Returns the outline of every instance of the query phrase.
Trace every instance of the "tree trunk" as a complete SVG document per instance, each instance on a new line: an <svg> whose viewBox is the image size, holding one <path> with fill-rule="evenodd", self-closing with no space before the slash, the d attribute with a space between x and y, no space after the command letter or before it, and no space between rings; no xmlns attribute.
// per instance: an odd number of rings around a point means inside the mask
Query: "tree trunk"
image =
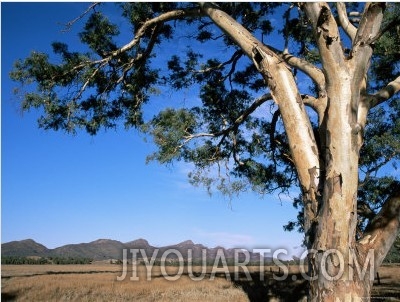
<svg viewBox="0 0 400 302"><path fill-rule="evenodd" d="M362 137L367 113L364 101L366 97L366 75L372 52L371 46L368 41L378 33L382 17L383 6L375 4L367 4L358 30L353 38L353 47L351 56L346 58L343 52L337 25L327 5L322 3L310 3L305 5L305 10L313 23L316 39L321 56L326 82L327 101L326 109L320 122L320 130L322 138L321 155L324 160L321 183L323 189L321 201L318 207L318 213L311 230L314 236L309 243L311 250L309 258L311 276L309 297L311 301L362 301L369 300L372 283L379 262L375 261L377 251L356 241L358 172L359 152L363 141ZM387 253L387 249L380 249L380 252Z"/></svg>
<svg viewBox="0 0 400 302"><path fill-rule="evenodd" d="M350 301L354 302L359 301L369 301L370 299L371 282L367 280L368 281L358 280L337 280L339 281L321 282L317 281L311 282L310 291L310 301Z"/></svg>
<svg viewBox="0 0 400 302"><path fill-rule="evenodd" d="M369 301L373 282L379 268L387 253L394 242L399 231L400 225L400 188L396 187L393 196L388 198L378 215L372 221L361 239L357 241L351 239L355 237L349 237L349 246L341 250L339 246L324 250L311 249L309 255L310 272L308 276L310 281L309 301ZM328 239L325 237L324 241L333 246L336 244L338 236L332 236ZM314 246L319 247L320 242L317 237ZM331 220L325 217L329 222L324 225L328 226L331 225ZM347 234L343 234L343 238Z"/></svg>
<svg viewBox="0 0 400 302"><path fill-rule="evenodd" d="M332 300L347 301L348 297L359 298L368 296L370 286L366 286L363 280L354 280L353 276L349 275L351 269L350 265L353 255L349 252L355 245L357 218L356 197L357 199L358 177L359 143L358 137L359 133L353 129L356 122L350 105L352 97L351 92L352 78L348 69L338 68L335 74L330 74L326 85L327 90L328 102L321 128L324 136L322 149L324 153L323 192L313 230L315 234L310 243L312 250L309 258L312 275L317 277L312 278L310 295L312 301L334 301Z"/></svg>

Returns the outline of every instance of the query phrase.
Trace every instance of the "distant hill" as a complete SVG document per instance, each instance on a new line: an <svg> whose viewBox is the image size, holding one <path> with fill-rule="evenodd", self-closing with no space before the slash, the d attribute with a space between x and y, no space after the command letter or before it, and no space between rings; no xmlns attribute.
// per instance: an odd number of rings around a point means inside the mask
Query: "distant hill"
<svg viewBox="0 0 400 302"><path fill-rule="evenodd" d="M202 260L202 251L206 249L206 260L215 259L218 250L222 250L226 259L234 258L235 249L225 249L221 247L212 248L208 248L201 244L196 244L189 240L173 245L162 247L157 247L151 246L147 240L143 239L139 239L124 243L115 240L105 239L99 239L93 242L76 244L70 244L59 247L53 249L49 249L31 239L26 240L9 242L1 244L1 252L2 256L13 256L28 257L32 256L47 257L58 257L89 258L95 260L122 259L123 248L128 250L128 259L132 259L132 254L129 249L141 249L145 251L148 258L152 256L154 251L158 248L157 258L160 259L166 250L178 250L186 261L188 258L189 250L193 251L191 256L193 260ZM258 254L250 253L250 259L256 261L260 259ZM173 252L169 252L169 258L177 258ZM244 255L240 254L239 260L243 262ZM137 258L142 258L141 253L137 253Z"/></svg>
<svg viewBox="0 0 400 302"><path fill-rule="evenodd" d="M25 239L27 240L16 241L12 241L1 245L1 254L4 256L20 256L24 257L29 256L38 256L45 257L51 255L51 250L47 248L43 245L38 243L31 239Z"/></svg>
<svg viewBox="0 0 400 302"><path fill-rule="evenodd" d="M105 239L101 239L88 243L72 244L66 245L56 248L51 251L51 254L55 256L66 257L77 257L88 258L96 260L113 259L118 259L122 258L122 250L127 247L122 243L118 241Z"/></svg>

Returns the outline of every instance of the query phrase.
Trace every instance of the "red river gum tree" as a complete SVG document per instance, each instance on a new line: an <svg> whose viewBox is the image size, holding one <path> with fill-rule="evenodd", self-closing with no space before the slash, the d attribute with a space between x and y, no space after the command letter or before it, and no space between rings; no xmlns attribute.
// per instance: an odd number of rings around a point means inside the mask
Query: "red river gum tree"
<svg viewBox="0 0 400 302"><path fill-rule="evenodd" d="M121 120L127 128L134 127L153 136L159 151L148 157L162 163L183 160L194 164L194 170L190 175L191 182L217 188L229 195L250 188L261 193L286 192L298 185L301 192L300 212L297 222L291 222L287 228L292 229L296 226L304 231L309 263L309 301L364 301L369 299L374 275L399 233L400 203L399 183L388 167L399 160L400 63L400 10L397 4L373 3L351 5L324 3L205 3L130 3L118 4L128 28L119 28L106 17L106 5L96 3L67 26L77 26L86 19L80 38L88 52L71 52L67 45L59 42L53 43L54 52L62 58L58 64L51 63L48 54L33 52L28 59L17 61L10 77L22 84L25 90L17 90L23 96L22 109L41 108L40 127L71 132L83 129L94 136L100 128L114 128ZM190 89L199 96L193 107L181 106L177 103L165 108L147 122L141 111L157 92L165 86L178 90ZM185 51L169 46L177 36L189 42Z"/></svg>

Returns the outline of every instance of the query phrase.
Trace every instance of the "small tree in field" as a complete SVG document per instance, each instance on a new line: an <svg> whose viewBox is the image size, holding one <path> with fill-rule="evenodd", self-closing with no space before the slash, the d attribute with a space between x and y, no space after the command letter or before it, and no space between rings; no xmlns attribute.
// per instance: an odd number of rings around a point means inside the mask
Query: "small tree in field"
<svg viewBox="0 0 400 302"><path fill-rule="evenodd" d="M261 193L284 192L298 185L302 197L295 202L301 206L298 221L289 223L288 228L300 227L304 232L306 245L309 250L310 301L359 301L370 295L372 281L369 275L374 275L399 232L400 200L399 182L394 175L388 174L388 164L398 162L400 146L399 100L400 80L400 8L398 4L371 3L365 4L354 3L347 8L345 4L309 3L292 4L276 3L124 3L119 6L131 30L131 37L120 36L120 28L113 24L101 10L102 6L95 3L87 13L87 20L79 37L88 52L75 52L61 42L52 43L54 53L59 56L58 63L52 63L48 54L34 52L27 58L17 62L10 76L24 86L35 82L35 88L23 93L22 109L40 108L39 127L72 132L82 129L93 135L103 128L113 128L123 122L126 128L134 127L151 134L159 148L150 158L165 164L178 159L193 163L196 169L190 174L191 182L217 188L229 194L250 188ZM172 90L192 89L200 99L191 108L179 102L159 112L151 120L144 120L142 110L157 92L167 86ZM178 37L189 43L185 53L177 51L176 42ZM356 268L365 268L372 273L358 274ZM280 20L275 29L271 19Z"/></svg>

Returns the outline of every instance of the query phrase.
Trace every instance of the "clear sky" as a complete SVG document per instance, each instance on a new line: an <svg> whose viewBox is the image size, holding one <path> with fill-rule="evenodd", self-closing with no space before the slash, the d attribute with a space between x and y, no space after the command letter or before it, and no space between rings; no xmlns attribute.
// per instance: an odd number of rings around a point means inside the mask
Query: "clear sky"
<svg viewBox="0 0 400 302"><path fill-rule="evenodd" d="M50 42L59 41L74 45L78 39L74 30L63 34L63 24L77 17L88 7L88 3L1 3L1 144L2 148L1 243L31 238L50 248L72 243L90 242L100 238L114 239L125 242L144 237L154 246L173 244L189 239L210 247L214 246L256 248L287 248L298 254L302 238L301 234L284 232L282 226L296 217L296 211L293 207L291 199L285 196L279 199L275 196L259 196L253 193L242 194L231 202L216 192L210 197L204 189L192 187L186 180L190 165L179 163L166 167L155 163L145 164L146 156L154 150L152 143L144 141L144 136L133 130L127 131L121 128L114 131L103 132L94 137L79 132L76 136L69 136L63 133L38 129L36 120L39 112L20 113L17 97L11 91L16 85L7 77L15 60L27 57L32 50L50 52Z"/></svg>

